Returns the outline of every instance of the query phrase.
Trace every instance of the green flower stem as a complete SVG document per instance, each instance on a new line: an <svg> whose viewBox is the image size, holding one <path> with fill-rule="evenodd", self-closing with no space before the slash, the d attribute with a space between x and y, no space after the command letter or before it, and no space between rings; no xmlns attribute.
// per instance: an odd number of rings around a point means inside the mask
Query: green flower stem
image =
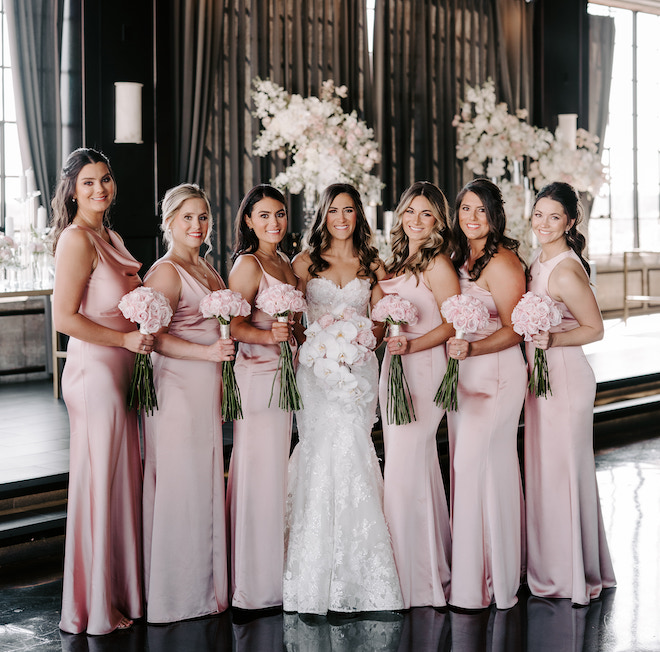
<svg viewBox="0 0 660 652"><path fill-rule="evenodd" d="M400 355L391 355L388 374L387 395L387 412L389 424L404 425L416 420L413 402L409 387L406 379Z"/></svg>
<svg viewBox="0 0 660 652"><path fill-rule="evenodd" d="M437 406L449 411L456 411L458 406L457 399L458 375L458 361L454 358L449 358L446 371L440 386L435 397L435 402Z"/></svg>
<svg viewBox="0 0 660 652"><path fill-rule="evenodd" d="M153 368L150 354L143 354L139 353L136 355L132 378L129 389L128 402L129 409L137 408L138 412L144 410L144 412L153 415L153 411L158 408L157 398L153 380Z"/></svg>
<svg viewBox="0 0 660 652"><path fill-rule="evenodd" d="M275 384L278 374L280 375L280 387L278 404L279 408L285 411L297 411L302 409L303 405L297 385L293 363L293 357L291 348L288 342L280 342L280 354L278 362L278 366L273 379L268 407L271 407ZM274 315L280 322L288 322L288 313Z"/></svg>
<svg viewBox="0 0 660 652"><path fill-rule="evenodd" d="M234 421L243 418L240 390L236 380L234 368L234 360L230 361L223 361L221 366L222 372L222 387L221 410L222 418L223 422ZM230 322L221 317L217 317L220 324L220 339L230 339Z"/></svg>
<svg viewBox="0 0 660 652"><path fill-rule="evenodd" d="M552 396L552 392L550 384L546 353L543 349L535 348L534 364L528 384L528 389L536 397L542 397L547 398L548 391Z"/></svg>

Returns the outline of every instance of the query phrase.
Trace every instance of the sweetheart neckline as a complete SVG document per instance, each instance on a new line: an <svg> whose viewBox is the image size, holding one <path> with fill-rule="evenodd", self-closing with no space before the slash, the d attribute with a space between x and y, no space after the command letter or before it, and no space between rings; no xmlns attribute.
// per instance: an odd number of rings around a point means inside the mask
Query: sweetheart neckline
<svg viewBox="0 0 660 652"><path fill-rule="evenodd" d="M336 289L340 290L344 290L349 286L356 281L363 281L368 283L368 280L357 277L354 278L343 286L338 285L336 282L329 278L321 276L318 276L313 278L308 281L308 285L311 281L318 280L322 280L327 281L333 285Z"/></svg>

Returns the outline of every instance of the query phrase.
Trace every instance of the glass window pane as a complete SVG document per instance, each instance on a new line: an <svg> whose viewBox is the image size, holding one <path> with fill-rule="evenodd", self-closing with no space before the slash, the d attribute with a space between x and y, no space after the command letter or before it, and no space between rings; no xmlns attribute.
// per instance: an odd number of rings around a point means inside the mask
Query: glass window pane
<svg viewBox="0 0 660 652"><path fill-rule="evenodd" d="M6 201L6 215L14 217L14 223L15 225L19 224L19 219L21 215L21 208L19 202L20 190L19 177L5 177Z"/></svg>
<svg viewBox="0 0 660 652"><path fill-rule="evenodd" d="M11 69L6 68L4 71L4 119L8 121L14 122L16 121L15 100L14 96L13 77Z"/></svg>
<svg viewBox="0 0 660 652"><path fill-rule="evenodd" d="M19 144L17 127L15 123L5 123L4 127L5 143L5 149L4 153L5 159L5 174L9 175L18 176L21 174L23 169Z"/></svg>
<svg viewBox="0 0 660 652"><path fill-rule="evenodd" d="M2 15L2 28L3 44L2 51L3 61L3 65L7 66L11 66L11 60L9 42L8 34L7 21L4 12Z"/></svg>

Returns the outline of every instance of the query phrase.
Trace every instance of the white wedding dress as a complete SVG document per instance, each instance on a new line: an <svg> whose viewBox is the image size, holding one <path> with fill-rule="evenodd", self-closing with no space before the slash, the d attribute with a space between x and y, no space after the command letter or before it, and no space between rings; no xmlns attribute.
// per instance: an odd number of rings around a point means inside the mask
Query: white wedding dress
<svg viewBox="0 0 660 652"><path fill-rule="evenodd" d="M351 371L367 379L371 398L357 409L349 409L341 402L328 400L325 389L309 367L299 366L297 380L304 407L297 415L299 442L290 458L285 536L284 611L320 614L330 611L341 612L382 611L403 609L403 603L389 535L383 513L383 480L371 437L377 401L378 363L373 352L365 364L352 367ZM351 306L365 316L371 295L370 283L364 279L355 279L342 288L327 278L314 278L307 283L308 320L310 324L323 315L343 305Z"/></svg>

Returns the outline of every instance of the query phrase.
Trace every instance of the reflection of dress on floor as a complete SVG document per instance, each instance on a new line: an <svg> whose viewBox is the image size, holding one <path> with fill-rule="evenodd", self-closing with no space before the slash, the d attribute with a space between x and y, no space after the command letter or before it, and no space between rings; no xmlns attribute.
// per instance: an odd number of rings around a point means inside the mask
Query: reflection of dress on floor
<svg viewBox="0 0 660 652"><path fill-rule="evenodd" d="M382 499L382 476L371 438L371 430L375 417L378 364L373 353L365 364L352 366L351 371L366 380L371 393L370 400L359 409L350 409L342 402L328 400L325 390L311 368L300 365L297 377L304 407L297 415L300 441L293 453L289 466L289 491L287 510L286 552L284 582L284 610L305 613L324 614L329 611L346 612L394 610L403 606L389 535L383 514ZM342 288L325 278L313 278L307 284L308 319L311 324L322 315L345 304L365 315L371 294L370 282L356 278Z"/></svg>
<svg viewBox="0 0 660 652"><path fill-rule="evenodd" d="M154 623L173 622L223 611L228 605L223 448L220 403L222 388L222 366L218 363L200 360L177 359L153 353L154 377L159 409L145 419L144 538L145 588L148 621ZM195 343L209 345L217 341L220 334L217 320L204 318L199 310L200 301L211 291L179 265L166 261L157 263L150 271L163 264L172 264L181 278L181 295L169 328L170 334Z"/></svg>
<svg viewBox="0 0 660 652"><path fill-rule="evenodd" d="M380 390L380 402L385 450L384 499L385 516L391 532L393 547L405 608L424 606L445 607L449 595L451 542L448 509L437 450L436 433L445 411L435 405L434 397L446 370L447 359L444 345L401 356L403 367L413 400L417 420L405 425L389 424L387 416L387 383L390 355L386 350L381 369ZM434 295L421 277L403 275L379 282L385 294L395 293L412 302L419 310L419 320L415 326L404 325L402 331L410 340L430 332L441 324L442 320Z"/></svg>
<svg viewBox="0 0 660 652"><path fill-rule="evenodd" d="M278 366L280 346L240 343L236 357L235 372L241 395L244 418L233 423L233 447L227 489L227 511L230 517L231 593L232 606L244 609L258 609L282 605L282 574L284 554L284 531L287 471L291 438L292 414L278 408L279 380L274 384L272 406L268 407L273 379ZM253 307L251 317L252 326L269 331L274 318ZM257 296L266 289L283 282L265 272L263 268Z"/></svg>
<svg viewBox="0 0 660 652"><path fill-rule="evenodd" d="M546 352L552 394L540 399L528 394L525 406L525 466L527 517L528 583L532 594L544 597L569 598L576 604L587 604L602 593L600 589L615 586L615 579L603 525L596 479L593 449L593 409L596 387L594 374L580 346L550 347ZM566 251L543 263L537 257L532 264L529 290L543 296L548 294L548 279L555 266L567 258L579 259L573 251ZM580 326L564 303L559 303L563 318L561 324L551 330L555 332L564 332ZM527 356L533 365L534 346L527 344Z"/></svg>
<svg viewBox="0 0 660 652"><path fill-rule="evenodd" d="M458 411L448 413L451 474L452 568L450 604L469 609L486 608L494 601L499 609L509 608L517 602L516 594L520 584L523 510L521 482L517 446L517 430L526 390L527 375L521 348L516 345L499 352L469 357L459 363ZM485 338L502 326L492 295L469 279L467 269L462 266L459 276L462 293L474 296L485 304L491 314L488 328L475 334L466 334L466 339L474 341Z"/></svg>
<svg viewBox="0 0 660 652"><path fill-rule="evenodd" d="M136 355L123 348L95 345L71 337L68 344L67 359L62 378L62 389L70 420L70 463L61 629L71 633L106 634L116 628L122 615L136 619L142 616L142 595L140 541L141 537L141 491L142 475L136 411L127 410L126 397ZM81 229L88 233L98 255L98 264L90 276L78 312L92 321L118 331L129 332L137 327L123 317L117 306L122 296L141 285L138 273L141 264L131 256L118 235L109 230L112 245L86 226L69 225L60 238L66 238L70 229Z"/></svg>

